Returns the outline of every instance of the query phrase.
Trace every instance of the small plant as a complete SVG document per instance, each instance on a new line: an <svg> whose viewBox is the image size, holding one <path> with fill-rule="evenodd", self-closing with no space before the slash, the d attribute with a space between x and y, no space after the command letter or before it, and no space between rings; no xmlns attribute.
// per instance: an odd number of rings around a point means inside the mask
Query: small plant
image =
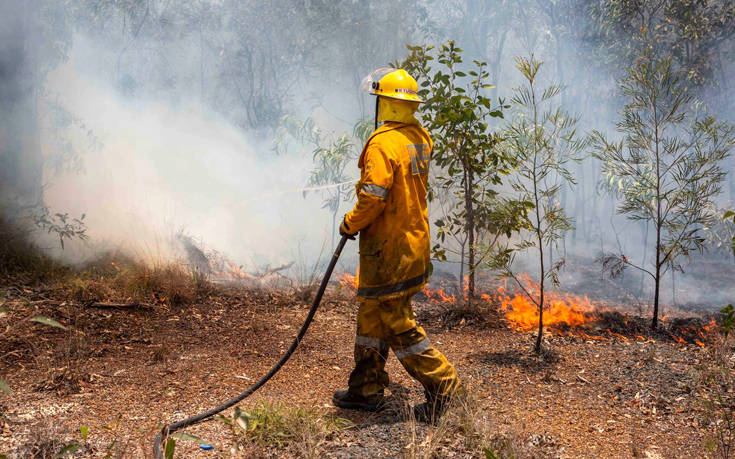
<svg viewBox="0 0 735 459"><path fill-rule="evenodd" d="M87 457L92 455L93 450L86 441L88 432L86 426L80 427L81 441L64 439L67 435L66 431L57 430L57 426L52 423L36 425L28 443L20 447L12 457L26 457L36 459L53 459L79 456L81 454ZM8 457L0 454L0 459Z"/></svg>
<svg viewBox="0 0 735 459"><path fill-rule="evenodd" d="M139 301L148 301L153 297L157 303L166 303L173 306L179 306L191 303L206 286L199 275L181 263L171 263L164 265L157 265L149 266L141 264L135 265L121 273L114 281L124 291L132 298Z"/></svg>
<svg viewBox="0 0 735 459"><path fill-rule="evenodd" d="M732 304L728 304L728 305L719 311L723 316L721 320L722 332L725 339L727 339L732 328L735 324L735 309Z"/></svg>
<svg viewBox="0 0 735 459"><path fill-rule="evenodd" d="M451 40L434 51L432 46L409 46L409 54L404 62L396 64L416 77L420 87L419 94L425 101L421 108L420 114L423 125L431 134L434 144L431 161L437 167L430 179L429 201L438 201L441 217L436 220L438 244L431 248L434 258L446 262L448 253L457 257L460 264L459 290L464 291L463 281L467 278L467 299L469 304L475 295L475 275L484 258L478 251L481 244L491 244L503 231L504 226L497 220L498 190L503 176L508 174L512 161L498 145L500 138L491 126L494 120L503 117L504 101L492 104L487 91L492 88L486 62L475 61L471 67L463 65L462 50ZM431 63L434 59L439 64L432 68Z"/></svg>
<svg viewBox="0 0 735 459"><path fill-rule="evenodd" d="M245 411L236 406L232 417L218 416L217 419L230 427L235 442L239 445L248 442L253 442L263 447L272 447L281 450L287 447L295 448L303 457L317 457L321 446L328 436L334 433L351 427L352 423L345 419L323 414L316 409L303 407L288 407L278 404L263 402L253 409Z"/></svg>
<svg viewBox="0 0 735 459"><path fill-rule="evenodd" d="M618 142L609 141L602 133L595 131L592 136L595 157L602 161L604 182L610 192L619 198L618 213L625 214L629 219L652 223L655 232L654 261L650 268L620 253L603 253L599 259L612 276L619 275L629 266L648 274L654 283L653 313L651 328L656 329L658 324L661 279L669 271L682 271L676 259L704 249L706 240L702 230L714 226L716 215L713 198L719 194L726 173L720 165L735 144L735 127L710 117L698 117L696 103L687 88L685 76L673 69L671 58L658 58L648 49L639 58L629 71L621 86L624 94L628 99L616 128L624 137Z"/></svg>
<svg viewBox="0 0 735 459"><path fill-rule="evenodd" d="M86 215L82 214L80 218L70 218L68 213L57 213L51 214L49 210L46 206L41 206L38 213L34 216L34 220L37 227L45 231L49 234L54 233L58 238L62 251L64 248L64 241L72 239L86 240L88 237L86 233L87 229L86 225L84 221Z"/></svg>
<svg viewBox="0 0 735 459"><path fill-rule="evenodd" d="M566 168L567 163L574 161L587 144L576 135L577 119L553 104L553 99L561 93L562 88L556 84L540 90L538 86L538 73L543 64L532 56L516 59L516 66L525 79L524 85L515 89L512 104L516 111L516 116L503 132L504 141L502 145L508 155L517 158L517 174L511 184L515 192L514 205L507 208L518 211L521 231L519 241L511 246L509 242L492 267L505 276L513 279L539 310L538 332L534 350L540 356L543 331L543 312L546 307L545 288L548 281L558 285L557 274L564 262L563 258L552 265L547 252L573 228L573 223L559 203L559 193L563 183L574 185L576 180ZM531 293L519 279L512 266L516 253L533 248L536 255L539 272L539 294Z"/></svg>
<svg viewBox="0 0 735 459"><path fill-rule="evenodd" d="M729 330L723 332L723 338L709 348L707 358L703 359L699 374L699 393L703 411L701 422L709 430L704 439L705 446L717 457L724 459L732 458L735 446L735 379L732 362L733 355L732 347L727 345L727 337ZM726 309L726 320L733 321L733 309L731 305Z"/></svg>

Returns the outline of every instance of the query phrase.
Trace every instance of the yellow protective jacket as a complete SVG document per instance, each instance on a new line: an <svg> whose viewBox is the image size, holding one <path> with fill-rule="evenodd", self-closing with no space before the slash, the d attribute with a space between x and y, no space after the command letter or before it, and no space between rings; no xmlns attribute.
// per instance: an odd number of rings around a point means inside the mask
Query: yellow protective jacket
<svg viewBox="0 0 735 459"><path fill-rule="evenodd" d="M381 301L412 294L422 289L428 280L430 273L430 238L426 196L429 165L433 144L428 132L419 125L388 121L376 130L367 141L358 163L361 170L361 178L356 187L358 201L353 210L344 217L343 229L350 234L360 232L359 248L360 262L357 298L362 300L373 299Z"/></svg>

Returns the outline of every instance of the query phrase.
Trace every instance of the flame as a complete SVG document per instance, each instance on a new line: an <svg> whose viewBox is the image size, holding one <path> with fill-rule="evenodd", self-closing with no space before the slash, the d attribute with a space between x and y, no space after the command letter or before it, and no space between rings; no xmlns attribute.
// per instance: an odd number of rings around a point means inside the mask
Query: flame
<svg viewBox="0 0 735 459"><path fill-rule="evenodd" d="M609 339L602 336L596 335L590 335L580 330L576 330L573 334L584 338L599 341L608 341Z"/></svg>
<svg viewBox="0 0 735 459"><path fill-rule="evenodd" d="M341 286L345 287L349 290L356 291L358 287L359 281L359 266L354 276L348 273L343 273L340 275L338 280Z"/></svg>
<svg viewBox="0 0 735 459"><path fill-rule="evenodd" d="M564 324L568 326L580 326L592 321L589 316L593 315L594 307L588 298L557 292L545 292L545 304L543 318L544 325L552 327ZM514 328L527 331L535 329L538 325L539 319L538 306L524 293L517 293L512 296L506 292L506 286L497 289L497 298L500 303L500 309L506 314L506 318ZM540 291L539 285L532 282L526 274L520 278L524 285L524 289L534 298L538 298Z"/></svg>
<svg viewBox="0 0 735 459"><path fill-rule="evenodd" d="M455 293L449 293L442 287L434 289L427 287L422 291L429 302L435 304L441 304L445 303L452 304L456 304L458 300ZM468 276L465 275L463 285L463 293L462 297L466 299L469 288L468 281Z"/></svg>
<svg viewBox="0 0 735 459"><path fill-rule="evenodd" d="M655 342L652 338L641 335L626 335L607 329L593 329L589 326L603 318L598 314L598 310L588 297L546 290L544 304L543 323L551 332L567 334L594 341L609 341L615 338L624 341L638 340L642 342ZM529 297L537 299L540 293L540 285L532 281L526 273L518 277L523 287L520 292L510 293L507 287L508 279L504 279L506 284L488 293L478 293L477 300L490 305L497 305L512 328L524 331L532 331L537 329L539 320L538 306ZM427 302L437 305L456 305L459 301L467 298L468 286L468 278L465 276L461 295L455 288L453 293L448 291L443 287L433 289L427 286L423 291ZM708 334L719 326L713 317L709 324L697 329L692 328L691 332L701 338L689 341L681 336L671 334L673 340L682 344L694 344L705 348ZM340 273L338 280L341 286L353 292L357 290L359 279L359 267L354 276L348 273ZM669 317L661 318L663 323ZM627 325L628 320L623 319Z"/></svg>
<svg viewBox="0 0 735 459"><path fill-rule="evenodd" d="M621 334L614 332L610 330L606 330L606 332L620 339L624 340L628 340L629 339L625 336Z"/></svg>
<svg viewBox="0 0 735 459"><path fill-rule="evenodd" d="M457 302L454 294L450 295L446 293L443 287L435 290L428 288L424 289L424 293L427 297L428 301L436 304L439 303L449 303L453 304Z"/></svg>

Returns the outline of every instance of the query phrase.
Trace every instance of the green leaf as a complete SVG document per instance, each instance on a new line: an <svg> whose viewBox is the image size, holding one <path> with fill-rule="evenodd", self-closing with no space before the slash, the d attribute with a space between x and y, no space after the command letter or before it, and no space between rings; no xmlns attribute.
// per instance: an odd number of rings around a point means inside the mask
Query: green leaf
<svg viewBox="0 0 735 459"><path fill-rule="evenodd" d="M487 448L483 448L483 452L485 456L486 459L499 459L499 456L493 451Z"/></svg>
<svg viewBox="0 0 735 459"><path fill-rule="evenodd" d="M9 386L4 380L0 379L0 390L6 393L10 393L11 391L10 387Z"/></svg>
<svg viewBox="0 0 735 459"><path fill-rule="evenodd" d="M224 423L230 426L232 426L232 419L229 418L221 415L217 415L214 419Z"/></svg>
<svg viewBox="0 0 735 459"><path fill-rule="evenodd" d="M77 451L81 448L81 445L77 443L70 443L62 448L60 452L58 453L57 457L62 457L73 453Z"/></svg>
<svg viewBox="0 0 735 459"><path fill-rule="evenodd" d="M83 425L79 427L83 439L86 440L88 435L88 427L85 425Z"/></svg>
<svg viewBox="0 0 735 459"><path fill-rule="evenodd" d="M170 436L180 440L190 441L202 444L206 443L201 438L194 435L189 434L185 433L177 433Z"/></svg>
<svg viewBox="0 0 735 459"><path fill-rule="evenodd" d="M722 308L719 312L725 316L721 319L721 324L723 328L723 333L726 339L735 324L735 309L732 304L728 304L726 307Z"/></svg>
<svg viewBox="0 0 735 459"><path fill-rule="evenodd" d="M38 316L31 319L29 320L50 326L59 328L64 329L66 329L66 327L58 322L50 318L43 316Z"/></svg>
<svg viewBox="0 0 735 459"><path fill-rule="evenodd" d="M165 452L164 457L165 455L165 459L173 459L174 457L175 446L176 442L174 438L169 437L166 443Z"/></svg>

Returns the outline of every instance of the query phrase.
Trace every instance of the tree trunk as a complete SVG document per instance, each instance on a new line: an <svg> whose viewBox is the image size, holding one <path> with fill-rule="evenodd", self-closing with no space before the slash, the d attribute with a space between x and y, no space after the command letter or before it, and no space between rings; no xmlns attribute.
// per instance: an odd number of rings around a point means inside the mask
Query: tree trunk
<svg viewBox="0 0 735 459"><path fill-rule="evenodd" d="M540 216L537 208L537 221L539 222L539 226L536 232L537 233L540 261L540 283L539 308L539 316L538 333L534 351L538 356L541 352L541 347L543 332L543 321L544 299L545 275L544 260L542 237L540 229Z"/></svg>
<svg viewBox="0 0 735 459"><path fill-rule="evenodd" d="M657 209L656 220L656 248L655 283L654 308L652 322L652 329L657 330L660 293L661 264L661 230L663 225L661 207L661 178L660 161L659 138L659 127L656 100L654 99L651 104L654 118L654 139L656 167L656 205Z"/></svg>
<svg viewBox="0 0 735 459"><path fill-rule="evenodd" d="M661 268L661 249L660 245L661 237L660 202L658 205L658 213L659 217L656 223L656 244L655 248L656 252L655 275L654 311L653 312L652 324L651 326L653 330L657 329L659 308L660 290Z"/></svg>
<svg viewBox="0 0 735 459"><path fill-rule="evenodd" d="M464 283L464 277L465 255L465 246L466 242L461 243L461 260L460 267L459 286L459 290L457 296L463 295Z"/></svg>
<svg viewBox="0 0 735 459"><path fill-rule="evenodd" d="M540 355L541 351L542 338L543 332L543 300L544 296L543 289L543 281L541 287L541 293L540 298L541 300L539 308L539 321L537 338L535 343L534 352L538 355Z"/></svg>
<svg viewBox="0 0 735 459"><path fill-rule="evenodd" d="M538 185L540 180L537 174L537 164L539 149L537 144L538 138L537 129L538 125L537 106L533 82L531 82L531 92L533 108L534 148L534 154L532 174L536 224L535 231L537 239L537 246L539 251L540 271L540 277L539 282L540 286L540 290L538 306L539 310L539 319L538 332L534 350L537 355L540 355L543 332L544 287L545 285L545 272L543 247L542 223Z"/></svg>
<svg viewBox="0 0 735 459"><path fill-rule="evenodd" d="M468 288L467 303L468 305L475 296L475 228L474 209L472 200L473 178L473 171L468 167L468 176L467 192L465 196L465 201L467 221L468 245Z"/></svg>
<svg viewBox="0 0 735 459"><path fill-rule="evenodd" d="M660 279L660 268L657 264L655 282L654 306L652 322L652 329L656 330L658 322L659 301ZM659 255L657 250L657 260L659 259Z"/></svg>

